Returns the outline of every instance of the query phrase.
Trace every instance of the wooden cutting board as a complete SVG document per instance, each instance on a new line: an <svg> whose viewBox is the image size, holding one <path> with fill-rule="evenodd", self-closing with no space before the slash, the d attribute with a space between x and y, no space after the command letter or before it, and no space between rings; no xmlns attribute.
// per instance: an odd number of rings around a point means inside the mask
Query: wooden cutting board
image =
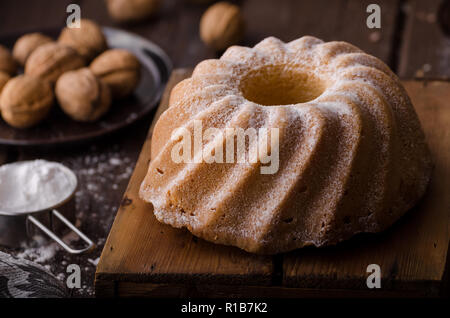
<svg viewBox="0 0 450 318"><path fill-rule="evenodd" d="M116 217L97 268L95 287L97 297L124 297L137 296L160 297L231 297L254 296L270 297L381 296L438 296L448 293L448 264L450 199L450 82L429 82L407 81L404 84L412 99L424 128L433 156L435 167L431 183L425 196L417 206L387 231L377 234L361 234L348 241L329 248L306 248L274 257L253 255L233 247L215 245L192 236L188 231L176 229L158 222L152 212L152 207L138 198L138 190L147 170L150 159L150 146L153 127L160 114L167 108L170 91L174 85L191 74L192 70L182 69L173 72ZM368 276L367 269L368 264L378 264L381 269L381 289L368 289L366 282Z"/></svg>

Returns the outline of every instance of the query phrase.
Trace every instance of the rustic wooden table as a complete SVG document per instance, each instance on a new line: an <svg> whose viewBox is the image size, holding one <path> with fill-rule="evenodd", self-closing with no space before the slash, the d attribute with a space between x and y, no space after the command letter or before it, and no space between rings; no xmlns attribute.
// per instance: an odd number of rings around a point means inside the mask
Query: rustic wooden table
<svg viewBox="0 0 450 318"><path fill-rule="evenodd" d="M243 0L237 2L241 5L247 24L247 32L242 44L252 46L267 36L272 35L288 41L306 34L317 36L325 40L345 40L382 59L403 79L437 80L448 80L450 76L450 43L449 28L449 1L437 0L378 0L382 13L381 29L367 29L365 22L367 17L366 8L373 1L365 0L281 0ZM67 264L77 263L83 270L82 289L73 292L73 296L89 297L94 295L93 287L95 264L98 259L145 138L152 119L152 114L127 129L88 144L54 148L0 147L0 164L22 160L41 158L61 162L74 170L79 177L80 187L76 197L76 205L79 227L96 241L97 247L92 253L79 256L71 256L49 243L40 248L16 249L0 248L3 251L39 262L61 279L65 278ZM144 23L120 27L141 35L161 46L171 58L175 67L192 67L203 59L217 57L216 53L205 47L199 39L198 30L199 19L207 6L192 4L187 0L165 0L162 9L156 17ZM17 0L0 2L0 37L16 33L62 27L66 18L66 5L76 2L81 5L82 17L94 19L103 25L114 25L107 13L103 0Z"/></svg>

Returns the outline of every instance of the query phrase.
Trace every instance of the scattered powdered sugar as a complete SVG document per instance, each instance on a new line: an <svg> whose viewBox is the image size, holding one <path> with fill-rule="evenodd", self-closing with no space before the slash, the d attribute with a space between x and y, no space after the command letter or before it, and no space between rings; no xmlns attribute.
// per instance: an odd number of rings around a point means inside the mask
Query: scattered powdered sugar
<svg viewBox="0 0 450 318"><path fill-rule="evenodd" d="M63 249L55 242L50 241L44 237L40 235L35 235L29 243L22 246L23 250L16 255L16 257L35 262L35 263L42 264L52 261L57 253ZM63 241L69 244L78 240L78 238L75 233L71 232L63 236Z"/></svg>
<svg viewBox="0 0 450 318"><path fill-rule="evenodd" d="M102 205L102 209L111 211L111 219L117 208L117 202L110 202L110 198L106 197L105 194L120 189L119 185L128 181L132 174L134 165L131 158L119 149L117 145L115 145L104 151L99 154L95 145L91 147L91 154L87 154L72 159L70 165L76 172L79 180L80 186L75 196L77 216L81 217L86 211L92 211L89 215L89 220L95 219L98 215L92 206L94 201L96 206ZM110 224L110 218L98 220L106 224ZM117 193L117 198L120 199L122 193Z"/></svg>
<svg viewBox="0 0 450 318"><path fill-rule="evenodd" d="M118 158L110 158L109 163L114 166L117 166L121 164L123 162Z"/></svg>
<svg viewBox="0 0 450 318"><path fill-rule="evenodd" d="M58 280L63 281L66 279L66 275L63 273L59 273L56 277Z"/></svg>
<svg viewBox="0 0 450 318"><path fill-rule="evenodd" d="M31 261L41 264L45 263L55 257L57 251L58 251L59 247L57 243L45 244L47 243L42 236L34 236L31 247L26 248L20 253L16 255L17 257Z"/></svg>

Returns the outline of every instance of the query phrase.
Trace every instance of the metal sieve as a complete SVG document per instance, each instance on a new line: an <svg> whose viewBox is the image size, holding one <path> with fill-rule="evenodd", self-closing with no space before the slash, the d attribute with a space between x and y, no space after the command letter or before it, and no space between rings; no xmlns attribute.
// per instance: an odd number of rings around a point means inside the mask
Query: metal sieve
<svg viewBox="0 0 450 318"><path fill-rule="evenodd" d="M94 248L95 244L71 222L75 220L75 208L72 200L76 191L78 182L75 173L71 170L63 165L59 165L62 172L74 181L74 185L70 192L59 199L57 203L39 210L40 211L10 212L0 211L0 245L11 247L21 247L25 243L29 242L39 231L43 232L68 252L72 254L80 254L88 251ZM84 248L78 249L71 247L60 237L54 232L64 230L64 225L71 230L87 244ZM17 162L9 165L22 164L26 162Z"/></svg>

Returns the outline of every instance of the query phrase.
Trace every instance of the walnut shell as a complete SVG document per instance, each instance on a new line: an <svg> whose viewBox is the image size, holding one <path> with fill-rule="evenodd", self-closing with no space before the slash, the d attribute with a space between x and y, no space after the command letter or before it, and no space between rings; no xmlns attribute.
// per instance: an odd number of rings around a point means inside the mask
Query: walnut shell
<svg viewBox="0 0 450 318"><path fill-rule="evenodd" d="M85 19L81 19L81 28L69 28L67 27L63 29L58 39L59 43L72 47L88 62L107 49L107 44L106 39L99 25L93 21Z"/></svg>
<svg viewBox="0 0 450 318"><path fill-rule="evenodd" d="M16 74L17 70L17 65L13 57L8 49L1 45L0 46L0 71L2 71L12 76Z"/></svg>
<svg viewBox="0 0 450 318"><path fill-rule="evenodd" d="M158 9L160 5L161 0L106 0L108 11L111 17L118 22L127 22L140 21L145 19L149 17L155 13Z"/></svg>
<svg viewBox="0 0 450 318"><path fill-rule="evenodd" d="M111 105L111 97L109 87L94 75L89 68L82 68L82 69L67 72L58 79L55 90L57 99L63 111L74 120L85 122L92 122L97 120L107 112Z"/></svg>
<svg viewBox="0 0 450 318"><path fill-rule="evenodd" d="M51 38L40 33L30 33L22 36L17 40L14 46L13 51L13 57L20 65L24 66L26 62L31 53L40 46L54 41Z"/></svg>
<svg viewBox="0 0 450 318"><path fill-rule="evenodd" d="M242 38L244 33L245 27L244 21L238 6L227 2L218 2L207 9L207 10L203 15L200 22L200 36L204 43L218 51L224 50L230 46L238 43Z"/></svg>
<svg viewBox="0 0 450 318"><path fill-rule="evenodd" d="M113 49L105 52L99 56L91 63L90 68L95 75L103 80L110 87L113 98L122 98L131 94L138 85L140 78L140 62L133 54L126 50L120 49Z"/></svg>
<svg viewBox="0 0 450 318"><path fill-rule="evenodd" d="M4 72L0 71L0 96L1 94L1 93L4 87L9 80L10 78L9 74L8 74Z"/></svg>
<svg viewBox="0 0 450 318"><path fill-rule="evenodd" d="M27 128L35 125L44 119L48 114L54 102L54 94L51 86L48 82L40 80L40 78L28 75L21 75L8 81L4 88L0 97L0 108L3 119L10 125L17 128Z"/></svg>
<svg viewBox="0 0 450 318"><path fill-rule="evenodd" d="M29 57L25 65L25 74L41 77L42 79L50 81L51 83L55 83L59 77L61 75L65 72L77 69L84 66L84 59L72 48L58 43L52 42L43 45L37 48Z"/></svg>

